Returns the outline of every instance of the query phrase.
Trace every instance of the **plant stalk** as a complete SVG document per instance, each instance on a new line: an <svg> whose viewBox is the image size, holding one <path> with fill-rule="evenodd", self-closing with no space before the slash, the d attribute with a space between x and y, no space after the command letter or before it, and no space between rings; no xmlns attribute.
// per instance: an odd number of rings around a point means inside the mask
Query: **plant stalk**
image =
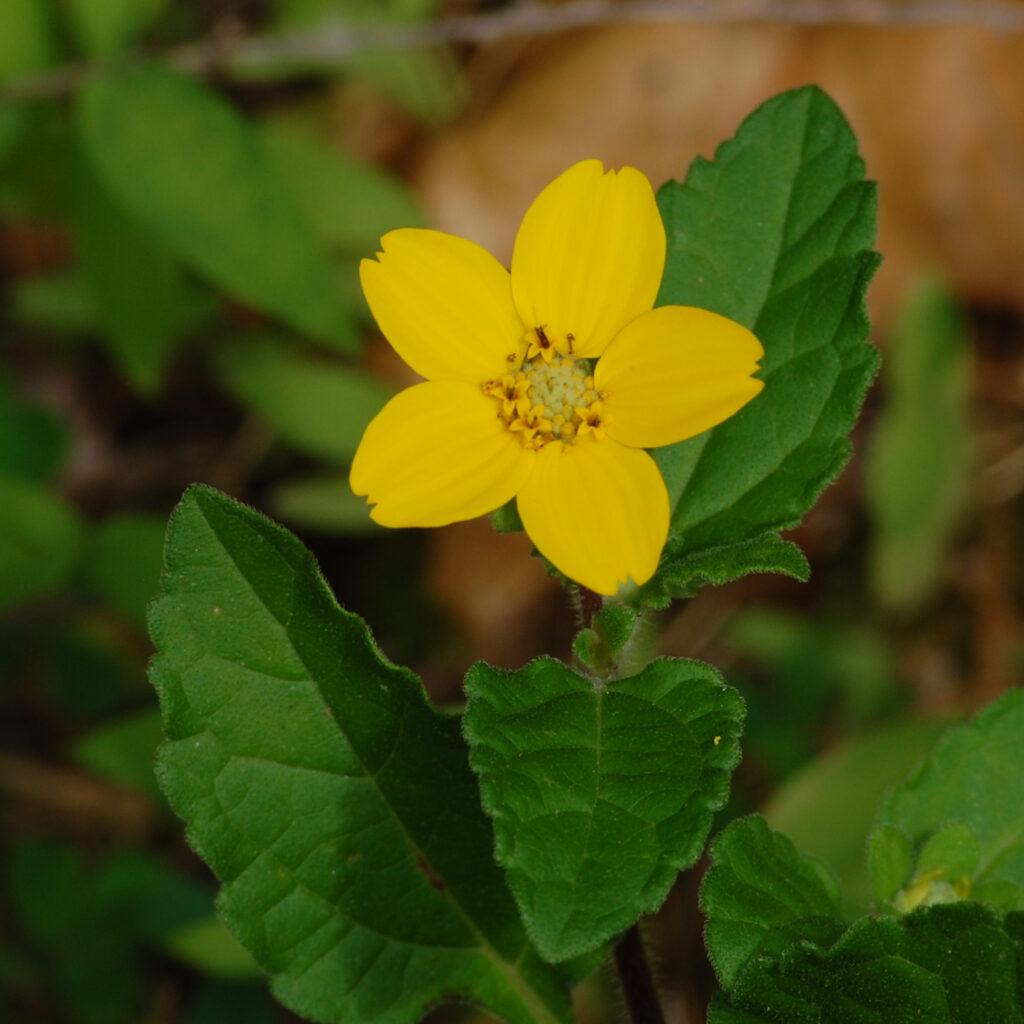
<svg viewBox="0 0 1024 1024"><path fill-rule="evenodd" d="M657 993L638 924L634 924L625 933L614 948L614 958L625 1002L629 1013L631 1024L665 1024L665 1018Z"/></svg>

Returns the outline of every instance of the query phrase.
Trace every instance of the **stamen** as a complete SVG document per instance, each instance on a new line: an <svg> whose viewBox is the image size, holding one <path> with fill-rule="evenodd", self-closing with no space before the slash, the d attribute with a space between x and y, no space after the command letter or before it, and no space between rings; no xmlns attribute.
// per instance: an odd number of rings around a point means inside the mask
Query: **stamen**
<svg viewBox="0 0 1024 1024"><path fill-rule="evenodd" d="M539 325L534 328L533 335L530 339L527 352L527 360L533 360L539 355L547 362L551 361L555 354L555 349L546 332L546 325Z"/></svg>
<svg viewBox="0 0 1024 1024"><path fill-rule="evenodd" d="M528 351L528 357L517 372L486 383L482 387L483 392L498 401L498 416L529 450L538 450L554 440L570 443L589 434L597 440L604 436L606 420L603 401L605 395L596 391L589 362L566 356L556 357L555 348L543 325L535 330L536 340Z"/></svg>

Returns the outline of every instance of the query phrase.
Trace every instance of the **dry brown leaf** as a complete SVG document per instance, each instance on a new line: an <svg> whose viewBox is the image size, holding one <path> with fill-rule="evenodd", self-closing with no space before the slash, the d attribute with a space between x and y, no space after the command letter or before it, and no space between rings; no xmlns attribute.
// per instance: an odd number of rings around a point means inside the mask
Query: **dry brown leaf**
<svg viewBox="0 0 1024 1024"><path fill-rule="evenodd" d="M612 166L630 163L658 182L683 175L695 153L709 156L751 109L780 90L812 82L822 85L842 106L859 137L870 175L881 183L880 248L887 258L871 295L875 313L884 317L900 295L908 275L922 268L941 270L964 299L1024 309L1024 39L958 27L912 30L824 27L662 25L617 27L534 42L520 72L481 114L436 139L425 152L415 173L420 191L438 227L471 237L507 260L519 218L539 188L575 160L596 155Z"/></svg>

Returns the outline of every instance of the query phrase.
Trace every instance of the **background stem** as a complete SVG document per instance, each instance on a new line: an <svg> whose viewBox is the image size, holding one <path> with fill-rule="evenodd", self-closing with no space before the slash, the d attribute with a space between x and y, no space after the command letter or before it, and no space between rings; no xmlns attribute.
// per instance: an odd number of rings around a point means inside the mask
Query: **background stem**
<svg viewBox="0 0 1024 1024"><path fill-rule="evenodd" d="M638 924L634 924L625 933L614 948L614 958L624 997L632 1024L665 1024L665 1019L656 990Z"/></svg>

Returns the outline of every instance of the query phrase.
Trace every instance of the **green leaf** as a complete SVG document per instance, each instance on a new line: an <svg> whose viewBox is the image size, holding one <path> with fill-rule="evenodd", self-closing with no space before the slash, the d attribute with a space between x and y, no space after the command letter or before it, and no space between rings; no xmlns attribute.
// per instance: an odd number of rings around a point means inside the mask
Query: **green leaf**
<svg viewBox="0 0 1024 1024"><path fill-rule="evenodd" d="M568 1000L554 974L531 951L492 855L492 832L482 811L457 720L432 709L417 678L383 659L359 618L339 608L308 553L294 537L264 517L206 487L188 490L169 522L163 595L151 610L151 630L159 652L152 665L169 739L159 758L158 774L173 807L187 820L190 840L223 882L218 907L228 927L270 975L276 997L301 1015L338 1024L402 1024L416 1020L431 1006L449 997L477 1002L513 1024L552 1024L569 1020Z"/></svg>
<svg viewBox="0 0 1024 1024"><path fill-rule="evenodd" d="M880 809L877 822L903 830L922 851L919 870L941 869L944 875L938 881L952 882L965 873L969 877L971 898L990 902L1000 910L1024 909L1024 744L1024 691L1014 689L981 711L972 721L948 730L927 760L901 785L890 794ZM965 864L977 857L976 869L965 872ZM950 832L950 822L959 824Z"/></svg>
<svg viewBox="0 0 1024 1024"><path fill-rule="evenodd" d="M354 495L346 475L313 475L279 483L270 491L267 498L268 506L275 515L291 523L309 529L348 535L373 534L383 529L371 519L365 498Z"/></svg>
<svg viewBox="0 0 1024 1024"><path fill-rule="evenodd" d="M263 984L223 979L210 980L204 978L180 1019L180 1024L277 1024L279 1016Z"/></svg>
<svg viewBox="0 0 1024 1024"><path fill-rule="evenodd" d="M469 93L459 62L448 48L364 51L354 55L349 64L352 71L375 86L396 105L423 124L436 129L457 116L465 106Z"/></svg>
<svg viewBox="0 0 1024 1024"><path fill-rule="evenodd" d="M362 257L372 255L377 249L382 235L395 228L423 226L423 216L405 186L381 169L358 161L317 138L279 125L265 127L262 141L272 167L282 182L287 185L324 241L333 248Z"/></svg>
<svg viewBox="0 0 1024 1024"><path fill-rule="evenodd" d="M920 281L905 306L886 347L889 355L884 376L886 403L876 425L865 473L865 493L874 528L870 557L872 581L880 600L891 608L911 610L928 597L939 579L947 546L963 512L971 484L971 442L969 416L971 385L970 347L962 314L951 296L934 280Z"/></svg>
<svg viewBox="0 0 1024 1024"><path fill-rule="evenodd" d="M931 749L939 735L948 727L948 721L894 722L840 743L789 778L775 793L763 812L770 825L790 837L800 850L825 862L841 881L846 912L854 917L870 909L872 895L865 859L865 837L869 835L880 802L886 792L901 781Z"/></svg>
<svg viewBox="0 0 1024 1024"><path fill-rule="evenodd" d="M810 576L810 566L799 547L772 532L751 540L689 553L685 538L670 536L663 554L663 561L653 584L648 584L646 594L648 603L658 606L666 604L671 597L692 597L705 585L720 585L745 575L757 572L775 572L806 582ZM664 596L658 598L659 590Z"/></svg>
<svg viewBox="0 0 1024 1024"><path fill-rule="evenodd" d="M389 389L367 373L339 363L305 357L269 338L259 338L232 345L218 354L218 368L225 387L273 429L283 439L303 451L346 466L351 462L366 427L391 395Z"/></svg>
<svg viewBox="0 0 1024 1024"><path fill-rule="evenodd" d="M116 714L130 701L149 695L145 672L138 649L132 649L105 616L82 615L60 627L57 623L40 624L29 636L29 651L39 658L48 696L59 706L63 715L75 722L99 722Z"/></svg>
<svg viewBox="0 0 1024 1024"><path fill-rule="evenodd" d="M37 0L4 0L0 20L0 83L41 70L57 59L57 52L51 24L49 6Z"/></svg>
<svg viewBox="0 0 1024 1024"><path fill-rule="evenodd" d="M80 274L76 272L59 272L54 274L34 276L18 281L12 289L10 316L17 322L48 333L74 335L96 334L101 330L95 303Z"/></svg>
<svg viewBox="0 0 1024 1024"><path fill-rule="evenodd" d="M668 236L668 255L658 304L695 305L726 315L753 329L764 345L764 391L735 416L703 435L654 452L667 484L673 509L671 538L661 568L645 594L653 603L664 603L673 592L692 590L693 560L702 562L700 575L715 582L766 569L804 577L807 566L783 545L767 546L765 538L796 525L850 457L849 434L877 365L877 352L868 344L864 294L878 261L870 249L874 239L876 199L873 184L865 181L853 134L836 105L817 88L808 87L780 95L758 108L718 150L713 161L695 160L684 183L668 182L657 195Z"/></svg>
<svg viewBox="0 0 1024 1024"><path fill-rule="evenodd" d="M0 165L1 167L8 152L13 149L26 125L25 108L9 106L0 108Z"/></svg>
<svg viewBox="0 0 1024 1024"><path fill-rule="evenodd" d="M618 654L633 636L638 624L638 616L635 610L630 606L605 603L593 618L593 627L611 653Z"/></svg>
<svg viewBox="0 0 1024 1024"><path fill-rule="evenodd" d="M436 127L453 118L464 108L469 93L459 61L449 47L392 50L388 48L360 51L340 58L326 52L268 57L260 54L249 60L242 54L231 62L231 70L236 76L248 79L279 79L304 74L345 72L355 78L356 97L362 99L367 84L424 125ZM425 18L440 6L439 0L275 0L273 24L280 29L310 31L313 35L339 21L347 26L364 25L379 27L390 22L406 22Z"/></svg>
<svg viewBox="0 0 1024 1024"><path fill-rule="evenodd" d="M642 914L658 908L680 870L692 865L702 852L714 812L727 800L730 773L739 758L738 740L743 720L743 703L711 667L695 661L658 659L633 678L601 681L580 676L559 661L543 657L515 673L480 663L467 674L464 727L485 808L494 820L496 857L505 869L529 934L547 960L562 960L592 949L625 929Z"/></svg>
<svg viewBox="0 0 1024 1024"><path fill-rule="evenodd" d="M433 13L439 6L441 0L271 0L270 6L274 14L274 24L277 29L317 28L330 18L340 18L356 24L368 23L373 24L397 20L406 21L422 19Z"/></svg>
<svg viewBox="0 0 1024 1024"><path fill-rule="evenodd" d="M783 718L789 718L790 724L813 735L814 749L818 750L822 726L832 708L845 731L891 713L901 700L890 642L875 626L852 622L847 615L833 620L784 610L777 606L747 607L730 621L725 638L728 646L749 660L760 663L760 676L768 685L761 694L752 694L765 706L760 713L762 728L784 729Z"/></svg>
<svg viewBox="0 0 1024 1024"><path fill-rule="evenodd" d="M645 632L651 628L645 620L641 626L637 610L630 606L606 602L594 616L590 627L579 631L573 642L573 653L591 673L597 675L611 675L617 666L617 656L636 634L639 625Z"/></svg>
<svg viewBox="0 0 1024 1024"><path fill-rule="evenodd" d="M40 101L21 107L21 124L5 155L0 180L0 212L22 219L64 222L71 214L73 190L73 169L78 156L67 111L62 103Z"/></svg>
<svg viewBox="0 0 1024 1024"><path fill-rule="evenodd" d="M708 1024L757 1024L784 1021L789 1024L1020 1024L1024 1021L1024 914L1011 914L1003 921L989 908L974 903L927 907L903 918L873 917L859 919L835 944L825 944L811 937L794 944L779 955L753 958L727 996L715 998Z"/></svg>
<svg viewBox="0 0 1024 1024"><path fill-rule="evenodd" d="M72 848L56 842L20 842L10 851L9 874L12 914L37 958L42 960L55 994L80 1024L117 1024L142 1018L142 949L159 944L163 937L209 911L210 895L203 888L170 872L163 864L148 855L133 851L117 851L94 867L87 867Z"/></svg>
<svg viewBox="0 0 1024 1024"><path fill-rule="evenodd" d="M162 11L168 0L66 0L70 23L80 47L88 57L100 59L108 59L115 56L134 41L139 35Z"/></svg>
<svg viewBox="0 0 1024 1024"><path fill-rule="evenodd" d="M492 525L497 532L502 533L522 532L524 528L520 517L515 499L513 498L497 509L493 510L490 514L490 518Z"/></svg>
<svg viewBox="0 0 1024 1024"><path fill-rule="evenodd" d="M82 90L77 105L77 125L84 149L99 177L123 206L179 257L233 295L271 313L312 336L351 351L356 345L352 316L340 298L337 273L319 236L265 157L257 133L220 98L189 77L155 66L93 78Z"/></svg>
<svg viewBox="0 0 1024 1024"><path fill-rule="evenodd" d="M154 773L154 758L157 747L162 738L162 726L159 712L154 709L134 713L106 723L75 742L72 750L75 760L92 771L159 800L160 796Z"/></svg>
<svg viewBox="0 0 1024 1024"><path fill-rule="evenodd" d="M229 978L262 977L262 972L250 954L227 929L218 917L211 915L186 924L168 935L164 943L164 950L179 960L211 976Z"/></svg>
<svg viewBox="0 0 1024 1024"><path fill-rule="evenodd" d="M68 443L68 431L65 423L45 406L23 401L16 395L5 374L0 373L0 435L3 439L3 445L0 449L0 474L31 480L41 480L50 476L64 458Z"/></svg>
<svg viewBox="0 0 1024 1024"><path fill-rule="evenodd" d="M76 166L76 233L81 271L105 336L118 363L137 390L151 395L159 387L166 361L185 333L213 311L186 276L182 267L166 247L116 202L84 160Z"/></svg>
<svg viewBox="0 0 1024 1024"><path fill-rule="evenodd" d="M980 851L978 838L972 827L964 822L953 821L943 826L927 840L918 857L917 870L921 873L941 870L946 877L953 879L963 876L973 876L977 871L980 859Z"/></svg>
<svg viewBox="0 0 1024 1024"><path fill-rule="evenodd" d="M839 886L823 863L799 853L790 839L780 833L772 832L760 815L735 820L713 842L710 851L712 863L701 888L701 906L708 919L705 940L710 959L724 988L732 989L742 969L754 957L785 948L795 935L825 937L829 942L841 931Z"/></svg>
<svg viewBox="0 0 1024 1024"><path fill-rule="evenodd" d="M77 517L62 501L40 486L8 476L0 476L0 611L7 611L60 588L70 575L79 551L81 529Z"/></svg>
<svg viewBox="0 0 1024 1024"><path fill-rule="evenodd" d="M872 891L878 903L890 901L895 895L909 875L913 864L913 843L903 831L892 826L883 825L877 827L871 832L868 842L868 867Z"/></svg>
<svg viewBox="0 0 1024 1024"><path fill-rule="evenodd" d="M147 606L158 590L166 521L161 517L137 513L125 513L110 517L95 528L89 540L83 563L84 582L107 600L131 621L145 628Z"/></svg>

